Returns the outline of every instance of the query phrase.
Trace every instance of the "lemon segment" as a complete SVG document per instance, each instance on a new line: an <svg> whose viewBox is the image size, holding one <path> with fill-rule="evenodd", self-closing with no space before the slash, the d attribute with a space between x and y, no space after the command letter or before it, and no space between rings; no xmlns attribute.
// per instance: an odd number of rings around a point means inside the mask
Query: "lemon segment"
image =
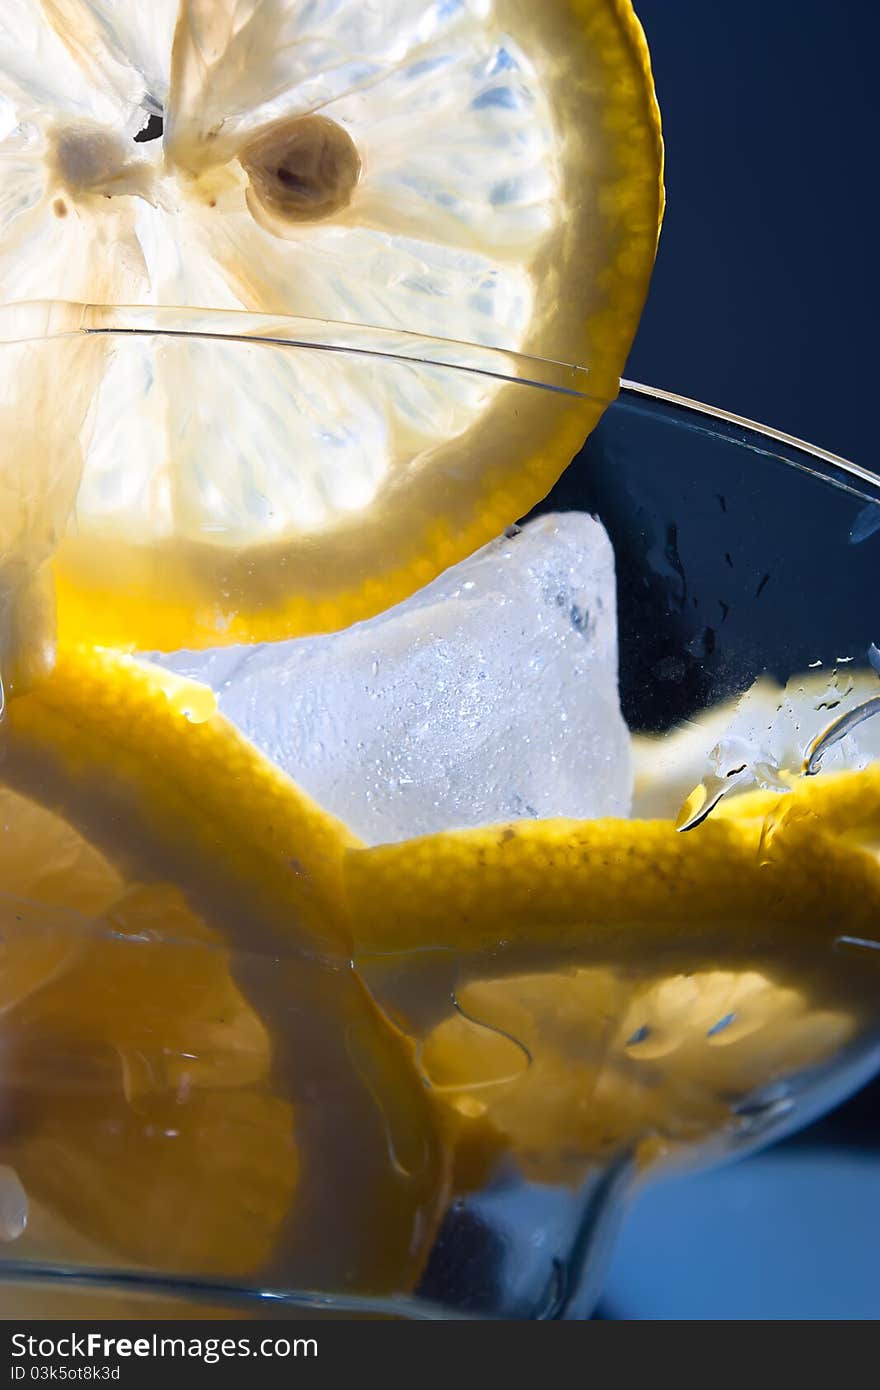
<svg viewBox="0 0 880 1390"><path fill-rule="evenodd" d="M173 1271L229 1274L251 1272L269 1258L294 1193L298 1168L293 1109L269 1088L271 1049L268 1033L232 981L222 942L169 889L125 893L97 920L56 913L56 941L64 961L42 961L29 923L23 930L18 912L12 942L20 959L44 973L2 1018L5 1065L2 1089L7 1122L2 1145L31 1198L57 1212L108 1257Z"/></svg>
<svg viewBox="0 0 880 1390"><path fill-rule="evenodd" d="M758 971L710 971L634 980L615 970L594 968L564 974L542 973L469 983L457 996L461 1011L440 1022L425 1039L422 1061L443 1103L455 1111L465 1139L469 1123L490 1126L516 1157L523 1174L536 1181L577 1185L588 1167L628 1156L641 1166L678 1156L726 1128L736 1129L735 1105L757 1088L828 1059L854 1035L855 1021L846 1011L813 1008L798 990L784 987ZM515 1069L500 1049L514 1039L525 1062Z"/></svg>
<svg viewBox="0 0 880 1390"><path fill-rule="evenodd" d="M91 1262L135 1261L165 1270L243 1274L265 1262L272 1250L295 1190L298 1166L291 1105L270 1091L271 1045L267 1031L232 980L223 943L169 886L130 887L113 864L57 814L7 787L2 788L0 1010L4 1070L0 1090L4 1127L0 1147L27 1200L63 1214L63 1223L92 1243ZM16 1252L28 1259L32 1242L23 1222ZM259 1182L255 1182L253 1144L260 1158ZM52 1252L56 1262L68 1252L64 1244Z"/></svg>
<svg viewBox="0 0 880 1390"><path fill-rule="evenodd" d="M179 7L178 0L151 0L150 6L118 4L118 0L40 0L53 30L73 61L71 65L88 84L90 93L103 96L105 102L116 100L114 115L123 111L140 112L149 107L161 110L168 98L167 55L171 45ZM142 120L140 116L133 134L141 128Z"/></svg>

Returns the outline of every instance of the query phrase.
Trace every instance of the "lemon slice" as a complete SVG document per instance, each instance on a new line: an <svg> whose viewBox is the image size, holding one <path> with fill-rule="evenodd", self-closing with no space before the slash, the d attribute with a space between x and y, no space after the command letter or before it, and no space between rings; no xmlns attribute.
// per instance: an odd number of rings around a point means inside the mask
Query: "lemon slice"
<svg viewBox="0 0 880 1390"><path fill-rule="evenodd" d="M57 561L64 633L156 649L285 635L339 626L387 606L496 534L546 493L616 390L653 264L662 204L660 133L646 47L628 0L559 0L528 8L509 0L391 0L386 4L159 0L146 11L137 0L10 0L0 17L0 299L215 310L221 326L179 316L173 334L160 312L123 336L84 332L125 318L71 311L63 340L25 342L15 317L0 328L9 411L1 474L21 494L20 518L9 521L23 561L35 567L63 528L72 490L77 504ZM88 418L78 397L54 420L45 381L87 381ZM33 460L46 459L48 431L65 485L48 495ZM341 344L355 355L266 345L264 338ZM461 343L440 353L474 374L437 365L429 341ZM522 356L583 365L579 374L525 364ZM501 379L536 375L553 390L529 390ZM39 362L40 383L25 373L21 358Z"/></svg>
<svg viewBox="0 0 880 1390"><path fill-rule="evenodd" d="M478 1122L492 1127L515 1154L525 1176L541 1182L577 1184L590 1165L628 1155L642 1166L672 1157L737 1123L736 1107L755 1091L828 1059L852 1038L856 1024L846 1010L814 1008L799 990L784 987L762 971L710 970L635 980L620 970L595 968L472 982L457 994L458 1011L431 1030L422 1049L422 1066L435 1091L467 1127Z"/></svg>
<svg viewBox="0 0 880 1390"><path fill-rule="evenodd" d="M880 898L880 872L875 856L836 833L873 825L880 782L872 771L808 783L801 796L777 797L769 814L713 819L684 836L667 823L646 821L534 822L442 834L407 843L348 852L345 867L359 967L399 1026L421 1041L420 1066L464 1144L472 1147L477 1132L485 1153L512 1152L525 1175L543 1181L576 1183L591 1164L625 1158L642 1166L751 1124L738 1116L752 1093L828 1062L858 1036L875 1009L880 980L867 963L839 948L875 942Z"/></svg>
<svg viewBox="0 0 880 1390"><path fill-rule="evenodd" d="M775 827L755 818L711 820L690 835L679 835L668 821L540 821L440 834L422 840L349 852L345 869L359 952L391 953L409 950L419 941L448 952L544 951L574 959L638 960L650 952L685 949L691 958L714 964L721 952L731 958L779 948L808 951L832 944L843 923L869 931L880 906L880 872L871 854L822 832L822 822L809 815L783 817ZM847 806L868 774L858 773L845 799Z"/></svg>
<svg viewBox="0 0 880 1390"><path fill-rule="evenodd" d="M267 1258L291 1201L298 1169L291 1106L269 1088L271 1048L266 1030L233 982L222 940L168 888L129 888L112 863L60 816L6 786L0 794L3 812L0 983L0 1024L3 1040L4 1171L15 1174L27 1198L59 1212L101 1249L166 1268L216 1273L255 1268ZM251 1142L261 1167L255 1178Z"/></svg>
<svg viewBox="0 0 880 1390"><path fill-rule="evenodd" d="M10 705L3 733L0 934L0 1025L4 1060L0 1160L39 1211L59 1216L57 1260L65 1258L64 1229L91 1243L93 1262L230 1278L245 1277L372 1292L412 1287L431 1241L446 1193L446 1158L410 1045L385 1023L350 968L350 937L342 895L341 858L353 837L300 793L213 711L210 693L122 656L79 648L61 653L53 676ZM15 1248L28 1255L27 1230Z"/></svg>

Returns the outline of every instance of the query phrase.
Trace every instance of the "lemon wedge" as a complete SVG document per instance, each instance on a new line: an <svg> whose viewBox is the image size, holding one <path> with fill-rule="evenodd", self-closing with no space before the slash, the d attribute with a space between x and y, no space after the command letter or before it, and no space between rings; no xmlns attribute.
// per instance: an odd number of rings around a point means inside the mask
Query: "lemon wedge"
<svg viewBox="0 0 880 1390"><path fill-rule="evenodd" d="M340 626L390 605L514 521L549 489L615 392L652 270L662 206L662 150L646 45L628 0L558 0L529 8L509 0L391 0L386 4L159 0L146 11L137 0L8 0L0 23L0 372L6 409L0 476L19 501L2 523L16 543L15 568L2 578L9 648L16 644L19 597L56 543L62 635L157 650L288 635ZM22 300L67 302L48 330ZM549 390L504 383L537 376ZM69 381L60 402L51 382Z"/></svg>

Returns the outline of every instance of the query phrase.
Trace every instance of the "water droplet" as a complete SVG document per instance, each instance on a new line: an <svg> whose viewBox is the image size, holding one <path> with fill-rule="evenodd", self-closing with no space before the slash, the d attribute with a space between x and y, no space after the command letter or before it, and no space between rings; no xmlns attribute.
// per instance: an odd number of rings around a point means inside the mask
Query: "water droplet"
<svg viewBox="0 0 880 1390"><path fill-rule="evenodd" d="M861 543L880 530L880 506L875 502L870 502L857 513L849 534L849 543L853 545Z"/></svg>
<svg viewBox="0 0 880 1390"><path fill-rule="evenodd" d="M637 1029L627 1041L626 1046L633 1047L643 1043L650 1037L650 1028L646 1025L642 1025Z"/></svg>
<svg viewBox="0 0 880 1390"><path fill-rule="evenodd" d="M880 951L880 941L846 935L842 935L836 938L833 944L835 950L847 952L853 950L857 952L863 950Z"/></svg>
<svg viewBox="0 0 880 1390"><path fill-rule="evenodd" d="M809 776L815 775L825 754L858 726L880 712L880 696L874 696L835 719L818 735L811 741L804 755L803 770L804 775Z"/></svg>
<svg viewBox="0 0 880 1390"><path fill-rule="evenodd" d="M707 1038L712 1038L718 1036L734 1022L736 1018L735 1012L730 1012L716 1022L707 1032Z"/></svg>
<svg viewBox="0 0 880 1390"><path fill-rule="evenodd" d="M373 678L377 677L379 673L380 665L378 659L374 659L371 665L371 674Z"/></svg>
<svg viewBox="0 0 880 1390"><path fill-rule="evenodd" d="M710 773L689 795L683 804L676 821L676 830L683 833L694 829L704 822L734 784L732 780Z"/></svg>
<svg viewBox="0 0 880 1390"><path fill-rule="evenodd" d="M481 1119L486 1113L488 1108L485 1102L479 1100L475 1097L470 1095L463 1095L455 1098L453 1102L454 1108L467 1119Z"/></svg>
<svg viewBox="0 0 880 1390"><path fill-rule="evenodd" d="M171 708L194 724L204 723L216 713L217 707L216 696L212 690L195 682L188 682L179 689L169 692L168 697Z"/></svg>
<svg viewBox="0 0 880 1390"><path fill-rule="evenodd" d="M736 1106L734 1112L739 1122L740 1133L749 1137L757 1136L794 1110L795 1102L787 1090L779 1087L749 1098Z"/></svg>

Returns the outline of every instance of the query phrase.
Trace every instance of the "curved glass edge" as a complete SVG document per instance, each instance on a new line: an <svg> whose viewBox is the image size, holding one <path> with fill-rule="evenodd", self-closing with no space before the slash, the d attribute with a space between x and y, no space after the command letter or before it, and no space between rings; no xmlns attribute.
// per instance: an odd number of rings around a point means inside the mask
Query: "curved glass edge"
<svg viewBox="0 0 880 1390"><path fill-rule="evenodd" d="M431 1321L442 1320L487 1320L485 1315L476 1315L412 1296L390 1295L385 1297L335 1294L318 1291L249 1286L242 1284L102 1268L90 1269L63 1263L43 1264L6 1260L0 1261L0 1287L75 1293L166 1300L183 1308L188 1304L200 1307L214 1306L256 1315L273 1307L308 1314L346 1317L359 1316L378 1319Z"/></svg>
<svg viewBox="0 0 880 1390"><path fill-rule="evenodd" d="M412 365L437 367L485 377L503 384L523 386L577 399L610 403L607 397L593 391L588 367L535 357L503 348L434 337L404 330L293 316L259 314L238 310L145 306L105 305L52 301L31 301L0 306L0 346L19 346L82 336L180 338L244 343L394 361Z"/></svg>
<svg viewBox="0 0 880 1390"><path fill-rule="evenodd" d="M444 367L586 399L587 391L561 384L566 373L587 375L585 369L488 348L389 330L310 320L251 315L240 312L142 308L125 309L51 304L0 308L0 343L37 342L80 334L192 337L367 356ZM63 1284L118 1293L124 1288L138 1295L156 1294L181 1300L212 1299L239 1307L271 1303L315 1313L429 1320L461 1319L470 1315L409 1297L360 1298L314 1292L240 1287L62 1266L45 1267L13 1262L0 1265L0 1283ZM859 498L875 510L880 502L880 477L848 460L769 427L676 394L629 381L621 381L620 404L632 409L786 464ZM830 1096L823 1094L772 1136L797 1128L828 1106ZM847 1081L848 1090L867 1080L880 1063L877 1050ZM20 332L29 316L35 328L42 318L48 331L22 337L4 337L4 327ZM550 1318L569 1316L572 1294L566 1294ZM6 315L8 309L28 311L16 326ZM81 311L79 325L71 328L67 311ZM588 1296L579 1291L578 1304L590 1303L592 1287ZM744 1146L766 1142L763 1135Z"/></svg>
<svg viewBox="0 0 880 1390"><path fill-rule="evenodd" d="M610 406L612 399L593 390L588 366L541 358L499 347L431 336L405 330L295 316L260 314L239 310L154 306L106 305L60 301L23 301L0 305L0 346L17 346L83 336L186 338L246 343L389 360L423 366L440 367ZM617 400L636 408L662 405L666 418L781 460L823 479L870 503L880 501L880 474L824 449L771 427L679 394L623 378Z"/></svg>
<svg viewBox="0 0 880 1390"><path fill-rule="evenodd" d="M843 457L772 427L675 393L622 378L619 401L637 410L641 409L656 415L659 406L665 419L714 438L788 464L871 504L880 502L880 474ZM880 527L880 512L876 519Z"/></svg>

